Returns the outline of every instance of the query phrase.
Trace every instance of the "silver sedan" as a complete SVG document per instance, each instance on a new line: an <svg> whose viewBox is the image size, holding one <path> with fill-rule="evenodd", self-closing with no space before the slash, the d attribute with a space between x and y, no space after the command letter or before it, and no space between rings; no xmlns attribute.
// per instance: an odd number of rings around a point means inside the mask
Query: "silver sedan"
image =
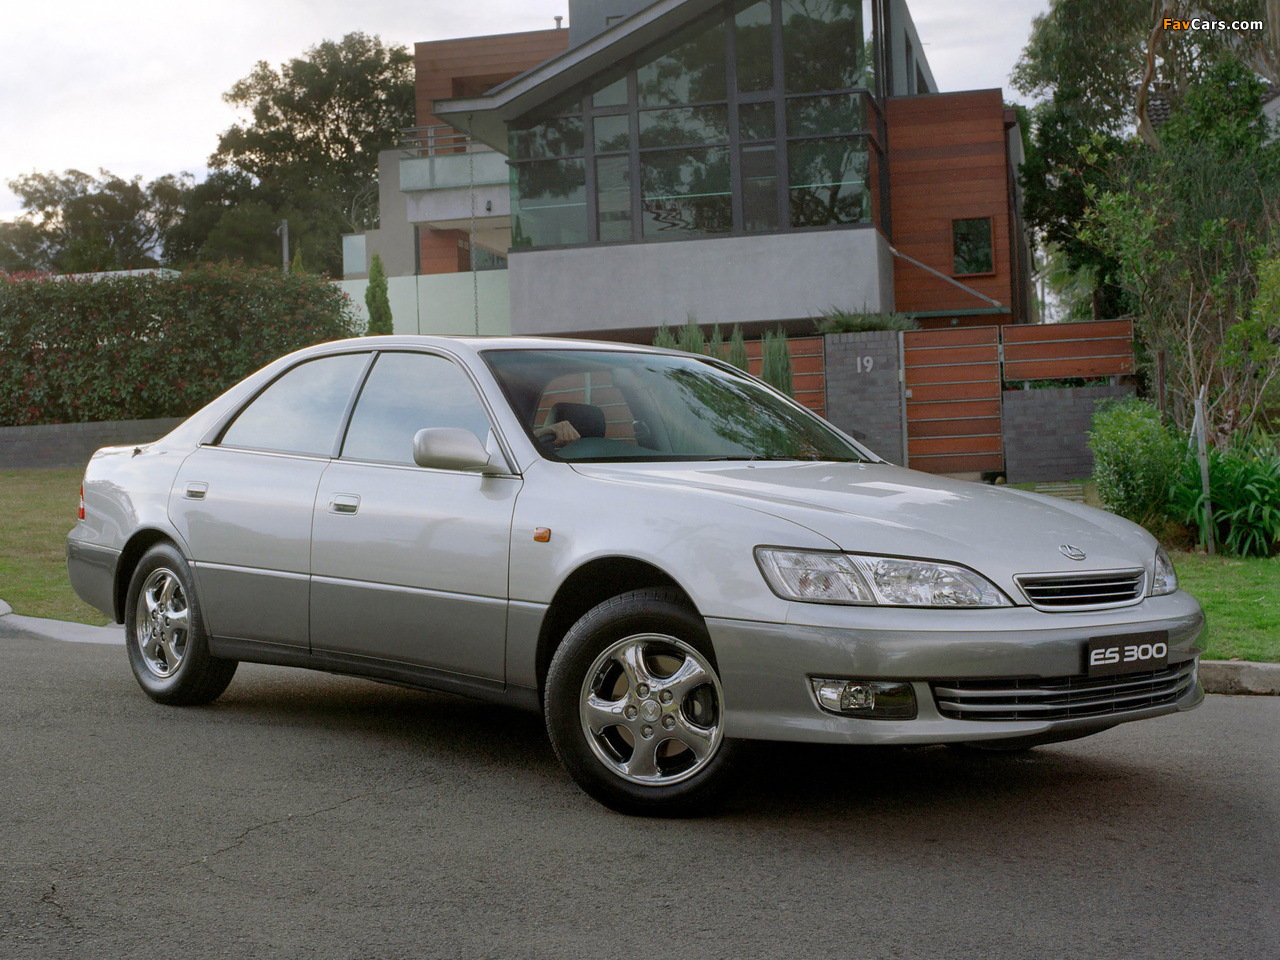
<svg viewBox="0 0 1280 960"><path fill-rule="evenodd" d="M67 541L69 577L80 597L125 624L129 659L142 690L163 704L200 705L221 695L241 660L306 667L473 696L543 711L554 750L578 784L604 804L630 813L685 814L707 807L724 790L744 741L758 739L865 744L959 744L1009 750L1089 735L1120 723L1192 708L1204 697L1196 675L1204 617L1155 540L1141 528L1102 511L1017 491L955 481L897 468L758 380L713 359L626 345L554 340L382 337L330 343L284 357L240 383L153 445L99 450L86 470L80 519Z"/></svg>

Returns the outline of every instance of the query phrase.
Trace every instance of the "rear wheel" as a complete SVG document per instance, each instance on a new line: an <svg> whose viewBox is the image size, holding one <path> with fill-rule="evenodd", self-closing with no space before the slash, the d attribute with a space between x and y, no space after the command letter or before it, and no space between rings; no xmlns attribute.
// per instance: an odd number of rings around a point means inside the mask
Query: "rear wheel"
<svg viewBox="0 0 1280 960"><path fill-rule="evenodd" d="M738 745L724 736L724 697L705 625L676 590L648 589L623 594L593 608L569 631L553 659L547 678L545 712L550 739L564 766L586 792L613 809L632 814L686 816L705 811L718 799L728 782Z"/></svg>
<svg viewBox="0 0 1280 960"><path fill-rule="evenodd" d="M161 543L152 547L143 557L135 570L128 590L125 615L126 643L131 667L140 687L155 701L171 705L195 705L208 703L217 698L228 686L236 670L237 661L211 657L189 565L171 544Z"/></svg>

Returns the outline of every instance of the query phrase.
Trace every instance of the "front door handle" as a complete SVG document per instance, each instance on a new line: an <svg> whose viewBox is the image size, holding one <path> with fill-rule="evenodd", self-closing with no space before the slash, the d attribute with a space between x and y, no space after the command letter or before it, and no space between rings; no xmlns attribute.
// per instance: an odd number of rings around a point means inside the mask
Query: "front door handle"
<svg viewBox="0 0 1280 960"><path fill-rule="evenodd" d="M329 508L330 512L338 514L349 515L353 515L357 513L359 508L360 498L358 495L341 494L335 494L330 501Z"/></svg>

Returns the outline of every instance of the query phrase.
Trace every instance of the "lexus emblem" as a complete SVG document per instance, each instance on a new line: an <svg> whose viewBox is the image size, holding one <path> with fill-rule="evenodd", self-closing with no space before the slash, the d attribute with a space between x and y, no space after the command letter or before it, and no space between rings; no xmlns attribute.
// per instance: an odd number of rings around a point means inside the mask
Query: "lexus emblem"
<svg viewBox="0 0 1280 960"><path fill-rule="evenodd" d="M1069 544L1064 544L1059 547L1060 552L1067 558L1077 561L1082 561L1087 558L1084 551L1077 547Z"/></svg>

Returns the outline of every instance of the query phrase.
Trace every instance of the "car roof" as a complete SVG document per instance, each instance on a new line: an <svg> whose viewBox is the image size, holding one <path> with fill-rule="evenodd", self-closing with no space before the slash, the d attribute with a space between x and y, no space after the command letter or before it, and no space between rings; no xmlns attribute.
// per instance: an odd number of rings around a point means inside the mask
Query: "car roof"
<svg viewBox="0 0 1280 960"><path fill-rule="evenodd" d="M475 355L488 350L617 350L679 356L689 356L682 352L640 344L598 340L519 336L442 336L420 335L390 335L359 337L317 345L306 351L320 353L332 348L393 349L399 347L435 347L440 349L466 352Z"/></svg>

